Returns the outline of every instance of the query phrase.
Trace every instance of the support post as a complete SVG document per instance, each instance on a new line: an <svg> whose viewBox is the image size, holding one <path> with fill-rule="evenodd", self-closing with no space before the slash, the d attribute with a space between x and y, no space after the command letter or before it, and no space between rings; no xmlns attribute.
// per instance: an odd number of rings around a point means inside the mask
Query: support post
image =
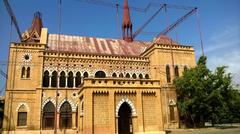
<svg viewBox="0 0 240 134"><path fill-rule="evenodd" d="M52 82L52 75L50 75L49 78L49 88L53 87L52 86L51 84Z"/></svg>

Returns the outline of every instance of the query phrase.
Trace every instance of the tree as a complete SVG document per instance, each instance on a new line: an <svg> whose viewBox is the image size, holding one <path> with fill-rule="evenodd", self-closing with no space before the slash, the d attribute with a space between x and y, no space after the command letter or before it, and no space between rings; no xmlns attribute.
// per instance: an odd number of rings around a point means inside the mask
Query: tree
<svg viewBox="0 0 240 134"><path fill-rule="evenodd" d="M191 127L203 127L206 121L211 120L213 127L215 123L229 122L229 115L231 115L231 118L239 120L239 109L236 108L236 105L240 106L239 102L240 98L239 92L234 91L231 83L232 79L230 74L226 74L225 69L227 67L218 67L215 72L211 72L206 66L206 62L207 58L202 56L197 63L197 67L189 69L183 72L183 76L175 79L174 82L178 96L178 103L177 103L181 118L184 119L186 126Z"/></svg>

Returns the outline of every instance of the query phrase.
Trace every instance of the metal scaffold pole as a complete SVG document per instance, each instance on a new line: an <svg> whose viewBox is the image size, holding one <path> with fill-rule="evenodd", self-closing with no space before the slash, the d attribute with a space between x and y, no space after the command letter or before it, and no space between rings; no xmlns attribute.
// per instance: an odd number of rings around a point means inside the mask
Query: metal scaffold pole
<svg viewBox="0 0 240 134"><path fill-rule="evenodd" d="M57 83L55 97L56 99L55 108L55 112L54 127L54 134L57 134L58 115L57 110L58 102L58 98L59 82L59 63L60 65L59 60L60 56L59 51L60 39L61 23L61 0L59 0L58 3L58 32L57 47L57 63L58 61L57 66L57 76L56 85Z"/></svg>

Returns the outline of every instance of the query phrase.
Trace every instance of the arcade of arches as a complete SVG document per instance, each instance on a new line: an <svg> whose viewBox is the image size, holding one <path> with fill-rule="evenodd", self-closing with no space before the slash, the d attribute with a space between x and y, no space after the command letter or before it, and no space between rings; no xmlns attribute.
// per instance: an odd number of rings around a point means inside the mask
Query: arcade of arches
<svg viewBox="0 0 240 134"><path fill-rule="evenodd" d="M127 0L124 0L124 19L122 27L124 38L120 39L104 38L58 34L54 34L48 33L48 28L43 28L39 12L34 15L34 19L30 28L26 31L24 35L30 35L25 37L23 42L11 43L9 50L8 77L6 87L5 105L7 106L4 110L3 133L13 133L24 132L24 134L41 133L50 133L56 128L59 134L67 133L72 134L142 134L162 134L166 129L179 127L178 111L176 107L177 99L176 91L173 85L173 80L182 75L184 71L196 66L194 51L193 47L180 44L166 36L161 36L151 41L140 41L134 40L131 34L133 25L131 23Z"/></svg>

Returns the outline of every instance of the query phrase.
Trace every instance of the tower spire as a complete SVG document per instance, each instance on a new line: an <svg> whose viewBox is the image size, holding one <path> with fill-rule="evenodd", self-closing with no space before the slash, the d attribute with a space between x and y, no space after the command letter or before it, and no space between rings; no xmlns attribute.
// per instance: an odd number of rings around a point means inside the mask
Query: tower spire
<svg viewBox="0 0 240 134"><path fill-rule="evenodd" d="M34 13L34 16L31 27L25 32L23 33L22 37L24 42L39 42L40 40L41 32L42 26L43 28L41 13L38 11Z"/></svg>
<svg viewBox="0 0 240 134"><path fill-rule="evenodd" d="M130 13L128 4L128 0L124 0L124 4L123 15L122 32L123 40L130 42L134 41L133 40L132 35L132 23L130 17Z"/></svg>

